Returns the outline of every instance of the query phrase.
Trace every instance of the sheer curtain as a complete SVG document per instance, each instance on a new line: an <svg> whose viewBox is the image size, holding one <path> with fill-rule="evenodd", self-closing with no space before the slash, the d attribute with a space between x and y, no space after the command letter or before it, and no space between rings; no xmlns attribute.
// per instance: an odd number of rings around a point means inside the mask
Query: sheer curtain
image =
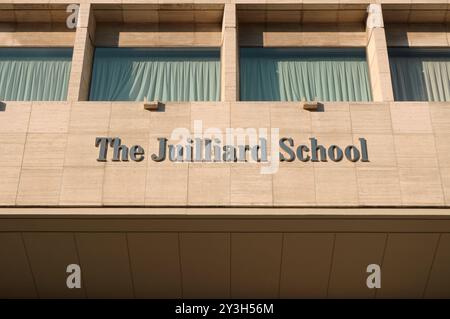
<svg viewBox="0 0 450 319"><path fill-rule="evenodd" d="M431 51L427 52L422 50L404 49L399 49L390 51L390 67L395 100L400 101L450 101L450 56L445 56L444 52Z"/></svg>
<svg viewBox="0 0 450 319"><path fill-rule="evenodd" d="M321 101L368 101L372 100L370 84L365 56L360 50L316 49L312 50L304 49L276 49L248 48L241 49L240 64L240 90L241 100L248 101L296 101L305 100L309 101L317 99Z"/></svg>
<svg viewBox="0 0 450 319"><path fill-rule="evenodd" d="M2 48L0 51L0 100L9 101L57 101L66 100L71 67L72 49L16 49Z"/></svg>
<svg viewBox="0 0 450 319"><path fill-rule="evenodd" d="M220 50L199 50L149 49L96 48L90 96L90 100L101 101L143 101L145 96L148 100L171 101L217 101L220 97Z"/></svg>

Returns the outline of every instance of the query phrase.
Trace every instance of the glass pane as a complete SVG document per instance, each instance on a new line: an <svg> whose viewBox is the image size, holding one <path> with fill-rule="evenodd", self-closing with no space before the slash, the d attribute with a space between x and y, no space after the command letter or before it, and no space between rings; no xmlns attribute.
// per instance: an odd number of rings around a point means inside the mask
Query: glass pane
<svg viewBox="0 0 450 319"><path fill-rule="evenodd" d="M254 48L240 48L240 96L242 101L311 101L315 100L322 101L371 101L370 83L364 49L310 49Z"/></svg>
<svg viewBox="0 0 450 319"><path fill-rule="evenodd" d="M10 48L2 48L0 51L0 100L9 101L59 101L66 100L71 67L72 53L72 49L57 48L59 49L27 48L14 49Z"/></svg>
<svg viewBox="0 0 450 319"><path fill-rule="evenodd" d="M391 48L389 51L389 57L394 97L396 101L450 101L450 51L441 49L420 49L398 48Z"/></svg>
<svg viewBox="0 0 450 319"><path fill-rule="evenodd" d="M145 96L149 101L218 101L220 97L220 51L216 49L160 49L114 48L97 48L95 54L90 99L94 101L143 101Z"/></svg>

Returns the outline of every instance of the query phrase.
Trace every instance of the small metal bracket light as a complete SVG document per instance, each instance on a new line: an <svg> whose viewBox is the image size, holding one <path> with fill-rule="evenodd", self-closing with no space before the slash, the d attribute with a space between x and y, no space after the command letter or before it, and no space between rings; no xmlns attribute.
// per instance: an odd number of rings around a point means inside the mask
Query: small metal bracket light
<svg viewBox="0 0 450 319"><path fill-rule="evenodd" d="M317 111L322 103L315 101L310 101L308 102L303 102L303 109L310 111Z"/></svg>
<svg viewBox="0 0 450 319"><path fill-rule="evenodd" d="M322 107L323 109L323 104L319 102L317 96L316 98L315 96L314 101L306 101L305 97L304 99L303 97L301 101L302 101L303 109L310 111L320 111Z"/></svg>
<svg viewBox="0 0 450 319"><path fill-rule="evenodd" d="M144 109L147 110L152 111L156 111L160 109L164 104L158 101L147 101L147 99L148 98L144 97Z"/></svg>

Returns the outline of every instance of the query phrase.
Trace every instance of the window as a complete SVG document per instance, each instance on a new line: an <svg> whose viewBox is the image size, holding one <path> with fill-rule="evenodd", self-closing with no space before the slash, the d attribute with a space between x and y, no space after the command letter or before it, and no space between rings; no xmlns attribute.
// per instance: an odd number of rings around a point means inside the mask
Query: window
<svg viewBox="0 0 450 319"><path fill-rule="evenodd" d="M107 48L97 48L95 52L93 72L90 96L91 101L143 101L145 96L149 101L217 101L220 97L220 51L216 49L175 49Z"/></svg>
<svg viewBox="0 0 450 319"><path fill-rule="evenodd" d="M389 48L390 67L395 101L450 101L450 51L438 49L420 49L398 48Z"/></svg>
<svg viewBox="0 0 450 319"><path fill-rule="evenodd" d="M299 101L303 100L310 101L316 100L325 101L371 101L370 83L364 49L310 49L304 48L300 49L264 48L240 48L240 96L242 101Z"/></svg>
<svg viewBox="0 0 450 319"><path fill-rule="evenodd" d="M71 67L72 49L62 49L64 48L51 49L37 48L39 49L22 48L18 49L14 48L0 48L0 100L9 101L59 101L66 100Z"/></svg>

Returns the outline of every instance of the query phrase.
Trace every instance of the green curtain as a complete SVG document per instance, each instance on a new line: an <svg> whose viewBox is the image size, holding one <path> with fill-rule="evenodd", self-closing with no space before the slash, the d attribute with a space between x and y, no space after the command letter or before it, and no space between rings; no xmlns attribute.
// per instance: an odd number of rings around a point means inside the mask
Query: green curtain
<svg viewBox="0 0 450 319"><path fill-rule="evenodd" d="M321 101L368 101L372 100L365 53L361 50L335 49L278 49L256 48L242 48L240 59L240 96L243 101L297 101L304 100L309 101L317 99Z"/></svg>
<svg viewBox="0 0 450 319"><path fill-rule="evenodd" d="M66 100L71 67L72 53L72 49L38 49L24 48L18 49L2 48L0 51L0 100L9 101L59 101Z"/></svg>
<svg viewBox="0 0 450 319"><path fill-rule="evenodd" d="M90 100L99 101L143 101L145 96L149 101L155 100L164 101L218 101L220 97L220 51L207 49L182 50L174 49L135 49L113 48L97 48L95 53L94 64L90 96Z"/></svg>
<svg viewBox="0 0 450 319"><path fill-rule="evenodd" d="M438 52L408 49L398 49L390 52L390 64L392 81L395 100L400 101L450 101L450 56L446 56Z"/></svg>

